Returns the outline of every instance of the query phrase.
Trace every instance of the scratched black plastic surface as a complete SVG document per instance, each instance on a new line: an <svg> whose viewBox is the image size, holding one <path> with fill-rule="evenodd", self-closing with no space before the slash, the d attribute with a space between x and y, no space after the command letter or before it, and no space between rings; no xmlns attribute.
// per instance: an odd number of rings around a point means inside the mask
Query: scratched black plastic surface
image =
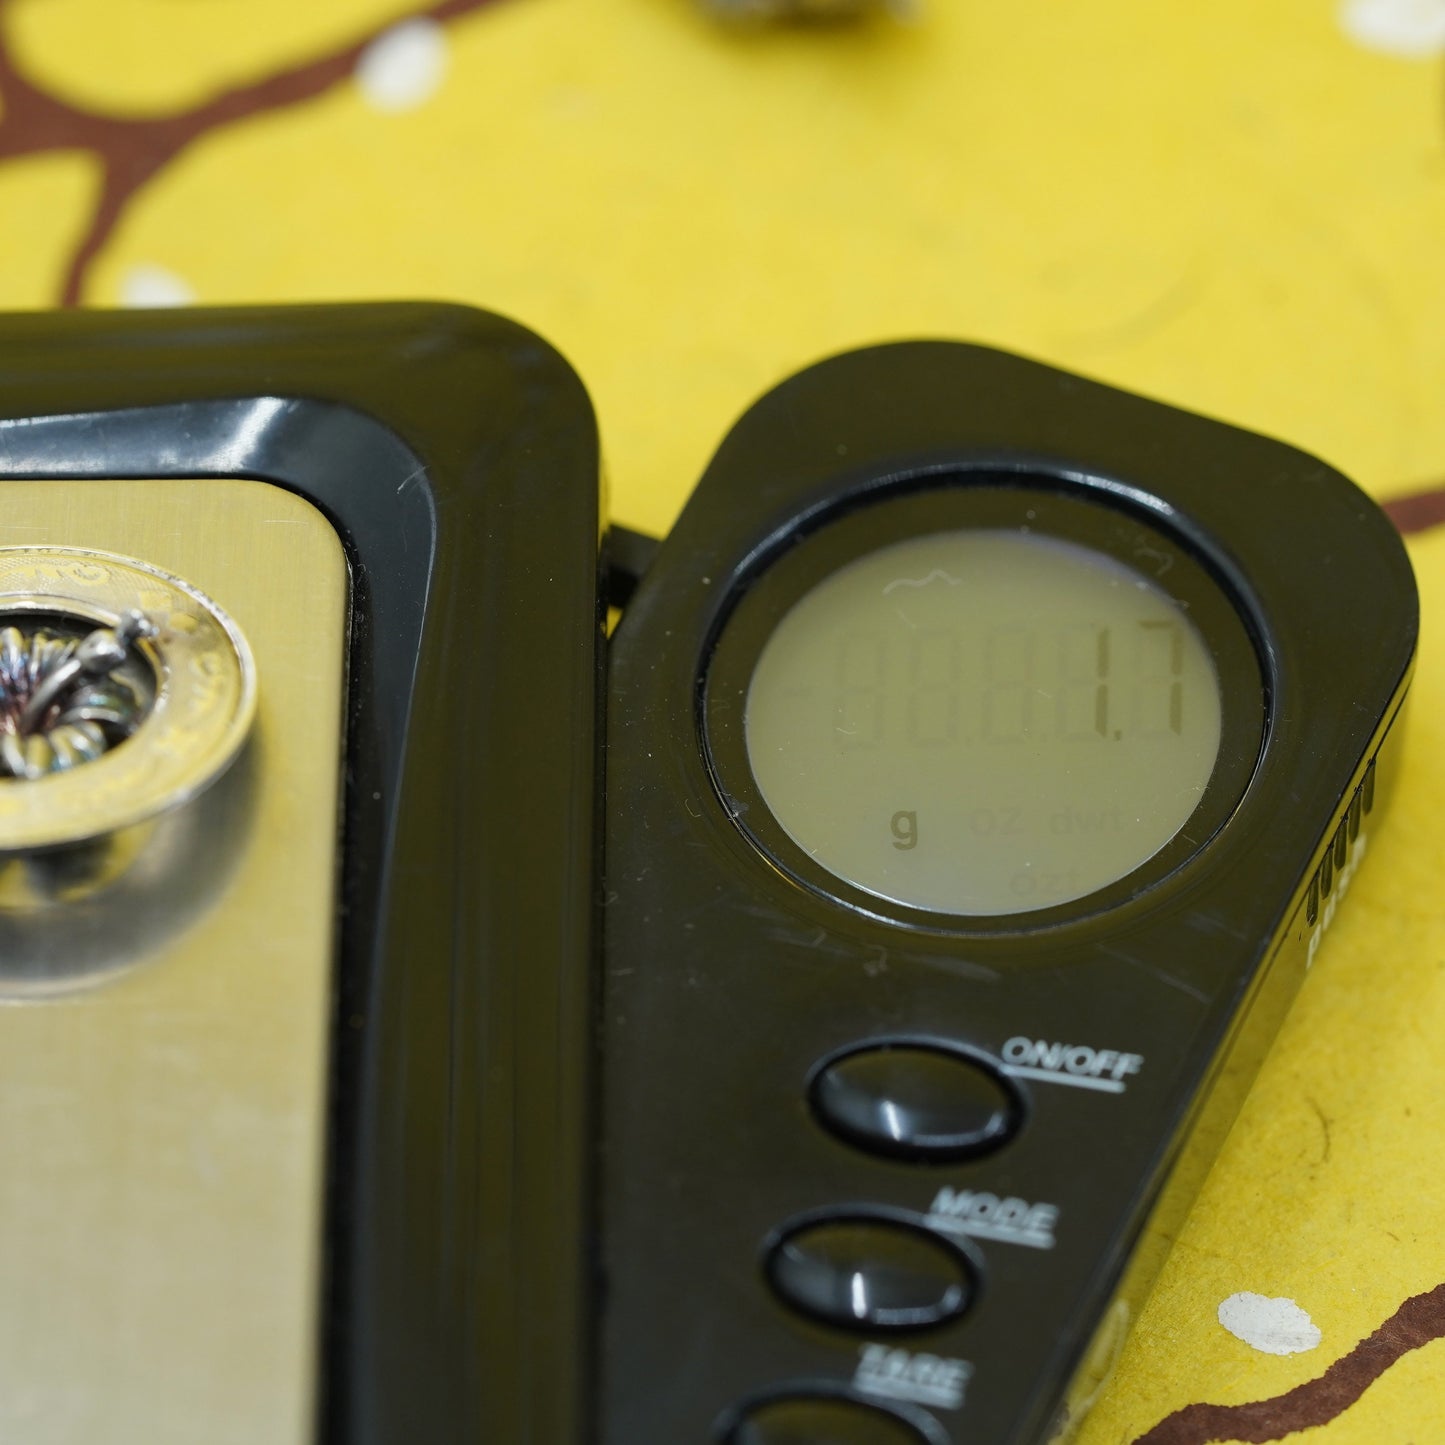
<svg viewBox="0 0 1445 1445"><path fill-rule="evenodd" d="M255 477L288 487L320 506L343 536L353 571L354 631L350 664L335 1107L330 1179L329 1280L322 1438L334 1445L569 1445L587 1438L588 1088L597 624L598 458L594 418L581 384L553 350L514 323L459 307L393 306L0 318L0 478Z"/></svg>
<svg viewBox="0 0 1445 1445"><path fill-rule="evenodd" d="M920 343L853 353L804 372L757 403L726 439L634 597L611 644L608 722L604 1019L602 1445L707 1445L738 1401L795 1381L946 1384L918 1408L956 1445L1033 1445L1049 1437L1063 1390L1120 1278L1196 1099L1302 893L1353 779L1403 692L1416 638L1414 583L1399 538L1370 501L1338 473L1289 447L1004 355L959 345ZM815 515L933 477L980 474L1039 478L1149 518L1231 590L1255 637L1268 697L1268 731L1255 773L1234 815L1199 854L1138 897L1121 884L1111 910L1035 933L965 937L851 912L768 864L729 816L701 757L698 678L731 593ZM821 1129L806 1105L808 1071L829 1053L879 1035L935 1036L998 1056L1015 1036L1141 1056L1113 1093L1020 1078L1029 1118L1014 1142L983 1158L933 1167L870 1155ZM970 1193L1015 1199L1014 1243L979 1237L985 1284L965 1318L904 1342L906 1360L787 1309L765 1285L757 1251L772 1229L800 1212L849 1203L945 1213Z"/></svg>

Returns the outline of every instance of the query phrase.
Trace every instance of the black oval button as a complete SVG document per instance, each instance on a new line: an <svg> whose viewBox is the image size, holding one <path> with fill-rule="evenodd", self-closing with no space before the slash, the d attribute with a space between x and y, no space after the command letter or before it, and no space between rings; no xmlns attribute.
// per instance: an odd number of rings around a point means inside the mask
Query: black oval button
<svg viewBox="0 0 1445 1445"><path fill-rule="evenodd" d="M818 1397L802 1395L779 1397L747 1409L722 1437L722 1445L932 1445L928 1437L885 1407L843 1398Z"/></svg>
<svg viewBox="0 0 1445 1445"><path fill-rule="evenodd" d="M847 1210L806 1216L785 1226L768 1249L766 1267L770 1283L786 1304L834 1326L872 1332L929 1328L962 1314L973 1297L975 1281L971 1262L959 1247L930 1230L917 1216L893 1210Z"/></svg>
<svg viewBox="0 0 1445 1445"><path fill-rule="evenodd" d="M871 1152L908 1159L944 1161L976 1156L1000 1147L1016 1133L1023 1120L1022 1099L1015 1087L985 1057L944 1041L893 1038L857 1045L821 1061L810 1080L810 1099L817 1117L829 1130L852 1145Z"/></svg>

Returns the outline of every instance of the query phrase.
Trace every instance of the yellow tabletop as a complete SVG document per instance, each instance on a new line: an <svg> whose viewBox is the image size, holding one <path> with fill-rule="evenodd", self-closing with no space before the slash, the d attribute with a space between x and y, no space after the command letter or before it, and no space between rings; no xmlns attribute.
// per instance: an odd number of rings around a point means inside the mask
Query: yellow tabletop
<svg viewBox="0 0 1445 1445"><path fill-rule="evenodd" d="M926 0L910 23L886 16L846 27L721 29L691 0L0 0L0 306L139 305L410 296L464 300L516 316L560 346L587 380L601 415L615 518L665 531L723 429L763 388L830 351L897 337L946 336L997 344L1291 441L1330 460L1382 499L1429 491L1445 471L1445 0ZM1445 1431L1445 1174L1445 770L1434 701L1445 693L1445 533L1428 501L1408 512L1425 622L1401 793L1082 1440L1082 1445L1274 1440L1303 1427L1322 1445L1427 1445ZM1269 1355L1219 1324L1220 1304L1241 1292L1294 1302L1320 1332L1313 1349Z"/></svg>

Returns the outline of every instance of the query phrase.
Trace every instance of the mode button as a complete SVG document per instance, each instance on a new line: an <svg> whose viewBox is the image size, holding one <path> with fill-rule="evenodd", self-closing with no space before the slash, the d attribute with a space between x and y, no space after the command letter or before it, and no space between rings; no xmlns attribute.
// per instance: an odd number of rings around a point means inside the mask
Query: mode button
<svg viewBox="0 0 1445 1445"><path fill-rule="evenodd" d="M774 1290L788 1305L836 1327L871 1331L919 1330L938 1326L962 1314L972 1301L977 1284L974 1263L957 1244L929 1229L917 1215L876 1206L817 1211L793 1220L768 1244L765 1268Z"/></svg>

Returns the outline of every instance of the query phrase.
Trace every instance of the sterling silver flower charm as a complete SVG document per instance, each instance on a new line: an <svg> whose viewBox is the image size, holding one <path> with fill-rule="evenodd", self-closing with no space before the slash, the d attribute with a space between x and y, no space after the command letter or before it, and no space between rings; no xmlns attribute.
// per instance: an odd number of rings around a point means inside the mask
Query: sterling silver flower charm
<svg viewBox="0 0 1445 1445"><path fill-rule="evenodd" d="M113 628L100 628L78 638L44 625L23 628L13 625L0 629L0 780L34 780L98 758L133 734L145 715L150 701L124 672L136 642L155 636L156 628L140 611L127 612Z"/></svg>

